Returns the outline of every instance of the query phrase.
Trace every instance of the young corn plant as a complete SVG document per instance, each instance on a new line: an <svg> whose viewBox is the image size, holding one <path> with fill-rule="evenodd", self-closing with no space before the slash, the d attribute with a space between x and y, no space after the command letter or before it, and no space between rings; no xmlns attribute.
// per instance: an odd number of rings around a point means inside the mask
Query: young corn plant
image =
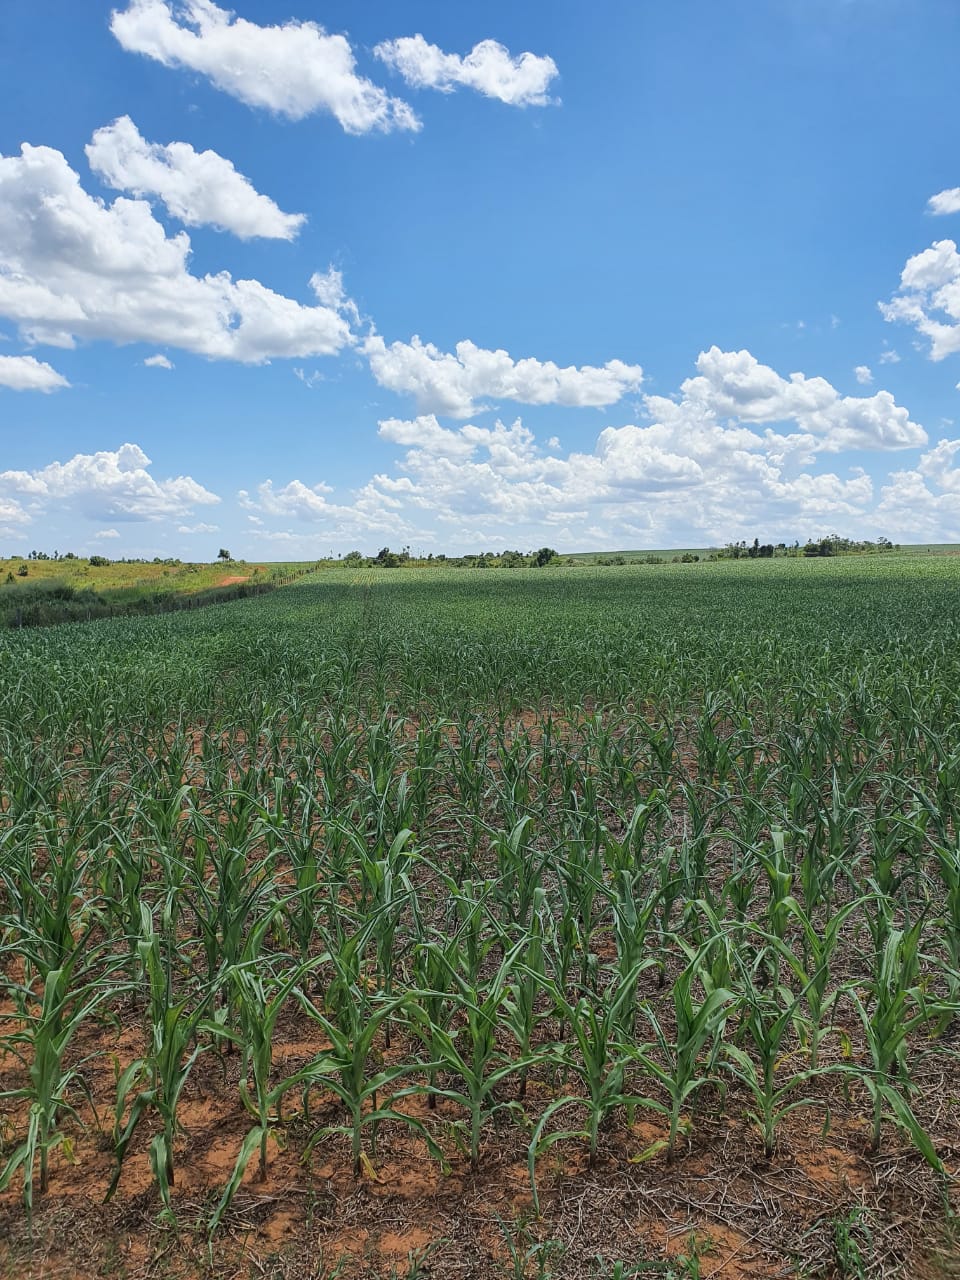
<svg viewBox="0 0 960 1280"><path fill-rule="evenodd" d="M452 993L463 1023L453 1032L431 1025L423 1009L420 992L411 991L406 1010L411 1027L427 1047L437 1068L460 1077L462 1089L433 1087L437 1097L458 1103L468 1112L468 1149L471 1169L479 1168L482 1130L485 1123L502 1109L516 1109L517 1101L498 1101L495 1094L507 1079L546 1059L544 1052L531 1052L525 1057L513 1058L498 1047L496 1032L510 996L510 980L526 945L522 938L508 950L492 978L487 982L465 975L458 964L450 969Z"/></svg>
<svg viewBox="0 0 960 1280"><path fill-rule="evenodd" d="M594 935L599 923L598 901L602 900L604 893L603 865L601 860L599 833L592 837L586 832L578 814L576 835L568 842L566 856L557 858L558 885L563 907L562 920L566 922L565 927L558 929L558 938L566 947L562 964L565 972L572 970L574 963L579 963L579 984L584 987L595 977L597 967L592 949Z"/></svg>
<svg viewBox="0 0 960 1280"><path fill-rule="evenodd" d="M642 863L642 857L647 831L651 824L657 832L665 818L669 813L664 796L659 790L653 788L646 802L636 805L629 818L624 823L623 835L618 838L605 825L599 828L604 863L612 876L624 872L635 874Z"/></svg>
<svg viewBox="0 0 960 1280"><path fill-rule="evenodd" d="M555 1098L547 1107L534 1129L528 1149L528 1165L534 1214L540 1213L536 1176L536 1160L550 1147L560 1141L579 1138L587 1143L591 1167L596 1159L601 1128L617 1107L623 1106L633 1111L638 1105L667 1115L668 1109L659 1101L634 1094L626 1085L628 1073L639 1057L637 1046L622 1039L623 1008L632 1002L640 968L602 995L590 994L571 1001L557 984L549 984L548 990L556 1006L562 1009L571 1033L571 1043L554 1046L550 1061L561 1070L575 1076L581 1085L580 1092ZM562 1110L573 1106L583 1109L586 1114L585 1128L547 1132L553 1118Z"/></svg>
<svg viewBox="0 0 960 1280"><path fill-rule="evenodd" d="M469 878L459 885L451 877L445 877L445 883L449 890L457 920L456 935L460 944L453 970L475 984L479 981L482 966L494 943L489 931L490 901L493 891L493 882L486 882L479 886Z"/></svg>
<svg viewBox="0 0 960 1280"><path fill-rule="evenodd" d="M13 914L7 918L20 937L19 947L28 980L36 975L43 984L51 972L60 971L68 982L87 953L90 940L103 918L101 900L88 890L86 860L81 854L82 826L71 832L61 832L55 813L45 813L38 822L36 830L22 832L23 845L19 840L13 845L13 858L0 866L0 881ZM43 846L43 862L39 863L32 851L34 844L41 841ZM17 855L18 847L30 860L21 864Z"/></svg>
<svg viewBox="0 0 960 1280"><path fill-rule="evenodd" d="M768 880L769 897L766 907L766 929L782 942L787 928L793 896L793 863L788 850L788 833L780 828L771 832L769 849L759 848L756 852L756 857Z"/></svg>
<svg viewBox="0 0 960 1280"><path fill-rule="evenodd" d="M284 916L290 934L296 943L300 961L305 963L311 955L317 931L317 904L323 888L322 855L320 848L320 807L314 790L298 782L292 785L294 796L291 806L292 812L285 815L280 811L279 798L270 819L270 827L274 830L278 852L288 861L295 893L285 901Z"/></svg>
<svg viewBox="0 0 960 1280"><path fill-rule="evenodd" d="M656 887L643 896L642 883L644 878L641 872L624 869L618 872L606 889L613 913L613 930L616 949L616 970L620 983L633 979L633 998L620 1004L620 1015L623 1020L623 1032L626 1039L632 1038L636 1020L636 996L638 976L649 965L659 962L659 953L648 957L648 937L651 921L660 903L660 896Z"/></svg>
<svg viewBox="0 0 960 1280"><path fill-rule="evenodd" d="M883 1119L888 1111L897 1124L906 1131L925 1160L938 1171L943 1167L930 1139L917 1120L908 1100L911 1086L906 1054L910 1035L946 1012L943 1003L929 1000L920 979L920 946L924 921L920 918L907 930L889 928L876 972L870 984L870 995L866 1002L855 985L847 987L847 993L862 1023L872 1070L866 1072L854 1067L847 1068L865 1085L872 1100L871 1150L878 1151L881 1144Z"/></svg>
<svg viewBox="0 0 960 1280"><path fill-rule="evenodd" d="M863 906L863 899L859 897L829 916L820 927L804 905L792 898L789 904L789 914L800 930L799 950L780 939L768 936L768 943L777 949L801 986L801 997L806 1009L806 1016L796 1018L796 1027L808 1056L809 1067L814 1071L819 1067L821 1046L827 1034L836 1033L840 1036L845 1055L850 1053L849 1035L829 1020L844 988L838 986L831 988L831 969L849 918L857 914Z"/></svg>
<svg viewBox="0 0 960 1280"><path fill-rule="evenodd" d="M277 1022L292 995L307 974L327 959L325 954L296 966L290 974L280 980L262 971L260 963L249 962L227 969L222 981L233 989L234 1003L238 1011L238 1025L235 1037L242 1047L242 1063L239 1090L242 1103L256 1122L245 1137L232 1173L209 1224L210 1232L215 1231L232 1201L254 1154L258 1154L258 1179L265 1182L267 1174L267 1154L269 1138L283 1125L282 1104L287 1094L302 1087L316 1069L316 1062L309 1072L300 1071L273 1083L271 1077ZM211 1028L219 1035L224 1034L220 1023Z"/></svg>
<svg viewBox="0 0 960 1280"><path fill-rule="evenodd" d="M405 910L409 906L415 917L418 907L418 899L408 872L414 860L413 851L408 848L413 832L407 828L397 833L382 857L371 856L365 844L354 831L351 836L357 852L360 891L356 909L358 917L367 922L369 935L374 944L377 981L381 993L388 999L393 995L395 973L399 957L399 933ZM386 1047L391 1048L391 1023L389 1019L384 1025Z"/></svg>
<svg viewBox="0 0 960 1280"><path fill-rule="evenodd" d="M205 1046L196 1041L215 993L214 986L177 998L173 980L174 957L170 946L155 929L152 911L143 903L138 949L147 985L148 1050L144 1059L134 1061L118 1077L114 1124L114 1146L116 1165L105 1199L111 1199L119 1184L125 1159L136 1130L146 1114L155 1113L163 1126L150 1145L150 1163L165 1207L170 1208L170 1189L174 1183L174 1141L179 1130L177 1109L191 1070Z"/></svg>
<svg viewBox="0 0 960 1280"><path fill-rule="evenodd" d="M821 804L811 783L808 789L815 803L810 833L804 832L803 851L799 862L798 879L808 911L819 903L828 913L833 907L837 881L847 874L858 844L858 829L864 815L854 799L859 796L860 786L854 785L848 790L844 788L837 770L831 770L830 800L828 805Z"/></svg>
<svg viewBox="0 0 960 1280"><path fill-rule="evenodd" d="M932 842L938 876L937 895L943 904L936 921L942 936L947 963L942 967L948 987L949 1003L953 1006L960 1006L960 842L955 838L949 843ZM945 1023L940 1030L947 1029ZM951 1022L954 1014L949 1014Z"/></svg>
<svg viewBox="0 0 960 1280"><path fill-rule="evenodd" d="M522 939L522 950L509 980L509 996L503 1008L503 1021L514 1036L521 1059L531 1059L533 1040L540 1021L538 1001L547 984L547 958L545 942L550 928L549 906L545 889L539 887L534 894L531 922ZM517 1097L521 1100L526 1097L527 1071L525 1067L519 1073Z"/></svg>
<svg viewBox="0 0 960 1280"><path fill-rule="evenodd" d="M261 917L274 911L277 900L275 882L262 862L250 873L247 865L254 860L257 831L252 822L256 809L252 802L248 805L241 794L240 810L251 816L251 828L245 832L240 843L228 843L206 818L195 832L193 872L185 881L182 891L169 897L192 915L206 961L208 982L215 982L217 974L226 966L234 966L241 962L249 931Z"/></svg>
<svg viewBox="0 0 960 1280"><path fill-rule="evenodd" d="M701 784L693 784L685 780L681 785L685 808L684 833L679 848L679 861L684 880L683 891L688 898L709 900L711 895L710 885L707 873L711 832L713 828L713 810L704 797L711 793Z"/></svg>
<svg viewBox="0 0 960 1280"><path fill-rule="evenodd" d="M457 1007L453 994L454 983L452 975L455 971L458 942L456 936L449 938L438 934L432 937L426 937L416 943L413 950L411 979L422 1014L422 1027L425 1032L424 1040L429 1061L423 1066L428 1081L427 1097L428 1109L436 1109L440 1045L433 1042L432 1030L449 1034Z"/></svg>
<svg viewBox="0 0 960 1280"><path fill-rule="evenodd" d="M493 897L510 924L524 929L529 924L536 896L541 884L548 855L535 847L532 840L533 820L530 814L520 818L509 832L502 832L495 835L492 842L497 864L497 875L494 881Z"/></svg>
<svg viewBox="0 0 960 1280"><path fill-rule="evenodd" d="M443 1163L443 1155L421 1121L396 1109L397 1100L421 1089L417 1086L402 1091L395 1088L397 1082L413 1073L417 1064L406 1061L387 1066L376 1063L375 1045L384 1025L410 1003L406 993L387 1000L370 992L358 963L362 954L361 938L346 939L339 951L331 946L329 961L334 973L323 1008L294 985L292 993L307 1016L321 1028L330 1045L301 1070L305 1088L325 1089L335 1094L348 1112L348 1124L323 1126L314 1133L303 1152L306 1160L320 1139L333 1134L346 1134L350 1139L353 1174L359 1179L365 1165L371 1170L370 1159L363 1150L363 1130L372 1128L371 1153L375 1158L377 1126L386 1121L394 1121L419 1134L433 1156Z"/></svg>
<svg viewBox="0 0 960 1280"><path fill-rule="evenodd" d="M704 951L700 950L690 961L674 982L671 993L676 1030L672 1034L659 1019L649 1003L641 1003L641 1010L653 1030L654 1041L637 1049L637 1060L662 1089L668 1098L669 1131L666 1150L668 1161L674 1157L684 1107L705 1084L718 1082L716 1063L727 1021L737 1000L735 993L727 988L711 986L703 999L699 1000L695 990L704 965Z"/></svg>
<svg viewBox="0 0 960 1280"><path fill-rule="evenodd" d="M65 1060L74 1036L89 1018L120 989L111 982L111 973L117 969L119 962L108 963L94 980L71 989L64 970L49 970L45 978L39 1010L20 1019L27 1024L2 1040L5 1049L18 1057L27 1068L27 1085L0 1093L0 1099L8 1103L24 1102L29 1104L27 1134L0 1169L0 1192L5 1191L18 1170L22 1171L24 1205L28 1218L32 1217L37 1171L39 1192L44 1195L49 1189L49 1154L66 1140L66 1133L57 1127L63 1113L79 1123L81 1118L66 1096L74 1085L92 1102L82 1069L93 1054L68 1067Z"/></svg>
<svg viewBox="0 0 960 1280"><path fill-rule="evenodd" d="M752 1105L747 1114L762 1134L765 1158L770 1159L774 1155L777 1125L788 1115L799 1108L815 1105L817 1098L807 1095L797 1097L798 1092L807 1089L816 1078L832 1068L819 1068L803 1065L784 1076L783 1069L794 1055L787 1048L787 1041L796 1019L796 1012L804 993L795 994L783 987L757 988L754 972L741 965L740 981L738 1043L726 1043L723 1048L724 1065L749 1095ZM749 1045L750 1053L743 1046L745 1041Z"/></svg>

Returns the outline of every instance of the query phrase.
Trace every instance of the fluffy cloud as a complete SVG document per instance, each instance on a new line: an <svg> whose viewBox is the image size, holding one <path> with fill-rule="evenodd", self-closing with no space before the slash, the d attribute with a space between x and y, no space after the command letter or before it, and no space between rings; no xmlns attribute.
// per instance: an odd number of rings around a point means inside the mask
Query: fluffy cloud
<svg viewBox="0 0 960 1280"><path fill-rule="evenodd" d="M181 524L177 528L178 533L187 535L206 534L214 533L219 531L219 525L203 522L192 525L185 525Z"/></svg>
<svg viewBox="0 0 960 1280"><path fill-rule="evenodd" d="M398 72L409 85L416 88L428 87L448 92L459 86L471 87L484 95L514 106L543 105L550 101L546 90L559 71L552 58L526 52L514 58L501 43L490 39L481 41L464 57L443 52L438 46L428 43L421 34L380 43L374 50L375 55Z"/></svg>
<svg viewBox="0 0 960 1280"><path fill-rule="evenodd" d="M292 481L279 490L268 481L245 503L273 525L277 518L293 525L277 536L309 553L309 539L351 539L375 527L392 546L400 540L447 550L550 543L561 546L694 545L742 537L804 537L840 529L884 531L897 525L889 507L878 510L872 478L857 466L840 473L818 468L818 457L851 448L896 449L926 443L926 434L885 391L863 399L841 397L826 381L797 374L784 378L746 352L724 352L715 347L699 356L696 376L685 381L676 397L644 396L645 422L603 428L591 448L559 454L557 440L548 435L543 446L523 422L442 426L435 413L380 421L379 437L402 450L395 464L374 476L348 500L332 493L329 487ZM936 447L922 466L933 473L950 463Z"/></svg>
<svg viewBox="0 0 960 1280"><path fill-rule="evenodd" d="M946 215L960 212L960 187L944 190L931 197L928 202L928 211L935 215Z"/></svg>
<svg viewBox="0 0 960 1280"><path fill-rule="evenodd" d="M119 539L120 535L116 529L108 528L99 531L94 535L96 539L105 540Z"/></svg>
<svg viewBox="0 0 960 1280"><path fill-rule="evenodd" d="M504 350L489 351L467 340L457 344L455 353L446 353L414 336L410 343L394 342L388 346L377 333L367 337L363 348L376 381L392 391L413 394L420 412L464 418L482 410L484 398L507 399L527 404L604 407L616 402L627 392L640 386L643 376L641 367L613 359L601 367L565 367L531 358L515 360Z"/></svg>
<svg viewBox="0 0 960 1280"><path fill-rule="evenodd" d="M126 443L117 450L76 455L65 463L55 462L35 471L0 471L0 498L14 503L26 519L42 514L52 507L72 509L92 520L155 521L186 515L196 507L218 504L221 499L187 475L157 481L149 472L150 460L138 445Z"/></svg>
<svg viewBox="0 0 960 1280"><path fill-rule="evenodd" d="M910 420L907 409L897 406L890 392L881 391L870 397L843 397L824 379L793 373L786 379L758 361L748 351L724 352L715 346L700 354L697 363L699 376L686 381L681 388L684 401L740 422L758 424L792 421L813 439L820 451L835 452L847 449L897 449L921 446L928 440L924 428Z"/></svg>
<svg viewBox="0 0 960 1280"><path fill-rule="evenodd" d="M305 215L283 213L271 198L257 192L249 180L237 171L231 162L210 149L199 153L189 143L175 142L165 145L147 142L129 117L124 116L95 132L85 151L91 168L108 186L137 196L158 197L173 217L189 226L211 225L246 240L258 237L293 240L305 221Z"/></svg>
<svg viewBox="0 0 960 1280"><path fill-rule="evenodd" d="M189 271L190 240L185 231L169 237L145 201L119 197L110 205L88 194L60 151L25 144L19 157L0 157L0 314L14 320L27 340L70 347L76 339L105 339L120 343L140 341L180 348L212 358L261 363L275 357L333 354L352 342L348 301L340 293L337 303L330 275L314 276L311 282L318 304L306 305L274 292L256 280L234 280L227 271L198 277Z"/></svg>
<svg viewBox="0 0 960 1280"><path fill-rule="evenodd" d="M672 402L648 396L647 408L668 410L652 424L604 428L591 453L575 451L563 458L543 454L532 433L521 423L482 428L471 425L448 431L428 417L403 425L391 419L380 425L383 438L412 445L401 463L402 477L375 476L372 487L432 515L447 527L473 520L492 537L510 538L511 529L596 519L616 527L639 517L668 525L691 520L707 536L721 536L723 529L749 527L775 510L785 520L799 515L831 517L858 514L873 495L869 478L859 473L846 482L833 475L795 474L809 444L807 437L781 437L771 432L762 435L737 424L723 425L712 411L695 401Z"/></svg>
<svg viewBox="0 0 960 1280"><path fill-rule="evenodd" d="M344 35L331 35L315 22L290 21L280 25L260 26L217 6L210 0L186 0L177 6L167 0L132 0L125 10L112 12L111 30L124 49L151 57L166 66L189 69L205 76L218 88L252 107L265 108L297 121L319 110L332 114L347 133L418 129L420 124L410 106L357 73L353 50Z"/></svg>
<svg viewBox="0 0 960 1280"><path fill-rule="evenodd" d="M0 535L11 537L19 537L23 536L21 527L29 523L31 518L20 503L13 499L6 497L0 491Z"/></svg>
<svg viewBox="0 0 960 1280"><path fill-rule="evenodd" d="M898 541L960 541L960 468L956 464L960 446L959 439L944 439L921 457L915 469L894 472L882 490L876 513L890 531L889 536Z"/></svg>
<svg viewBox="0 0 960 1280"><path fill-rule="evenodd" d="M487 351L468 341L458 343L455 354L443 352L415 337L410 344L398 342L388 345L375 333L363 345L377 382L393 391L412 393L422 413L417 427L390 419L384 434L397 443L409 442L402 434L430 430L436 443L436 431L427 426L438 414L464 418L483 408L482 400L494 398L539 405L607 406L642 384L642 368L614 360L601 367L561 368L554 363L528 359L515 361L504 351ZM745 351L727 353L714 346L697 360L698 376L685 381L681 389L682 401L696 411L755 424L793 421L820 451L834 452L854 448L907 448L926 444L926 433L885 390L868 397L843 397L825 380L794 373L786 379ZM660 397L647 397L649 412L673 418L678 410L675 403Z"/></svg>
<svg viewBox="0 0 960 1280"><path fill-rule="evenodd" d="M155 354L144 359L143 363L145 367L152 368L158 368L166 370L171 370L175 367L168 357L162 354Z"/></svg>
<svg viewBox="0 0 960 1280"><path fill-rule="evenodd" d="M879 304L886 321L910 323L921 336L930 341L930 358L937 361L960 350L960 255L954 240L942 240L909 259L902 272L899 292L888 302Z"/></svg>
<svg viewBox="0 0 960 1280"><path fill-rule="evenodd" d="M945 439L940 441L929 451L921 456L917 470L925 479L934 481L939 490L960 496L960 469L957 465L957 455L960 450L960 439Z"/></svg>
<svg viewBox="0 0 960 1280"><path fill-rule="evenodd" d="M37 390L47 393L70 385L66 379L48 364L39 361L31 356L0 356L0 386L16 390Z"/></svg>
<svg viewBox="0 0 960 1280"><path fill-rule="evenodd" d="M239 505L248 511L259 512L271 517L297 520L311 526L323 525L324 535L352 537L368 533L392 533L395 538L408 535L412 527L399 514L400 503L395 497L384 495L369 485L358 491L352 504L340 504L330 501L331 487L322 482L309 486L298 480L294 480L277 489L270 479L258 485L255 496L242 489L238 494ZM282 531L265 531L262 536L283 541L289 536ZM248 517L256 525L263 525L263 520L256 515Z"/></svg>
<svg viewBox="0 0 960 1280"><path fill-rule="evenodd" d="M859 365L854 368L854 373L857 380L861 385L870 385L873 381L873 373L869 366L863 365Z"/></svg>
<svg viewBox="0 0 960 1280"><path fill-rule="evenodd" d="M442 427L435 415L422 415L414 420L389 419L379 422L379 435L387 441L406 447L428 450L436 455L457 459L465 459L473 453L475 446L461 431L455 432Z"/></svg>

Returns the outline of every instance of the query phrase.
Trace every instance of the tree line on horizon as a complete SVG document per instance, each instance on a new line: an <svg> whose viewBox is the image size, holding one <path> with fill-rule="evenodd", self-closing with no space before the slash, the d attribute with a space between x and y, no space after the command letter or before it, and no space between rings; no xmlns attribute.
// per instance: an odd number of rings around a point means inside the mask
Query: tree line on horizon
<svg viewBox="0 0 960 1280"><path fill-rule="evenodd" d="M805 543L763 542L756 536L751 544L745 540L729 541L721 547L706 548L701 552L689 550L672 553L602 553L595 556L592 563L603 566L642 563L652 564L766 558L818 558L849 554L877 554L900 550L900 545L882 536L875 540L855 540L834 533L825 537L809 538ZM355 549L334 558L332 551L326 562L357 567L398 568L408 564L477 568L503 568L544 567L551 564L575 564L578 560L545 546L528 552L512 549L455 555L442 553L414 556L408 544L396 552L386 545L372 556ZM111 564L160 564L178 568L184 563L178 558L118 557L114 559L98 554L82 557L71 551L65 553L31 550L23 559L17 575L27 577L27 561L85 561L92 567L105 567ZM234 563L232 553L221 547L214 563ZM15 581L12 572L7 575L7 582Z"/></svg>

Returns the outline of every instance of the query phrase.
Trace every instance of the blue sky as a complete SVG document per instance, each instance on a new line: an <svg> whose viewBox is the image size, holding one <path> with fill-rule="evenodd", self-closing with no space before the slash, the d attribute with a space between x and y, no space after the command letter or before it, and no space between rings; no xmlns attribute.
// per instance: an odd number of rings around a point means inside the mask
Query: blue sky
<svg viewBox="0 0 960 1280"><path fill-rule="evenodd" d="M792 539L830 531L905 541L960 540L960 8L951 0L678 0L674 3L319 3L313 0L245 0L234 12L209 0L4 0L0 23L0 553L51 550L209 559L224 545L238 557L288 559L389 545L444 552L552 545L562 550L699 545L735 538Z"/></svg>

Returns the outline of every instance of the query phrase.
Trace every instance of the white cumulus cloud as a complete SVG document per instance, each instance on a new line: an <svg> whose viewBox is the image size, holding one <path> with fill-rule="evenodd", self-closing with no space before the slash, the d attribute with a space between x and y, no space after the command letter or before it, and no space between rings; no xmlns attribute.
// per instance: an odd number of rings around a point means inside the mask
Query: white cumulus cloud
<svg viewBox="0 0 960 1280"><path fill-rule="evenodd" d="M331 275L316 275L311 282L318 303L310 306L275 292L256 280L234 280L228 271L198 276L189 271L190 241L186 231L169 237L146 201L119 197L109 204L88 194L60 151L23 144L21 156L0 157L0 314L16 322L27 340L67 347L79 339L103 339L119 343L146 342L188 350L211 358L261 363L275 357L335 354L353 341L349 320L350 304L341 294L339 306L329 303Z"/></svg>
<svg viewBox="0 0 960 1280"><path fill-rule="evenodd" d="M36 470L9 470L0 472L0 500L5 497L22 506L29 519L43 514L51 508L73 510L92 520L157 521L188 514L196 507L219 504L220 498L186 475L158 480L150 472L151 460L137 444L125 443L118 450L76 455L65 462L56 461Z"/></svg>
<svg viewBox="0 0 960 1280"><path fill-rule="evenodd" d="M189 69L205 76L218 88L252 107L264 108L297 121L320 110L332 114L347 133L419 129L419 121L409 105L357 73L355 55L345 35L329 34L316 22L291 20L279 25L260 26L206 0L184 0L179 5L163 0L132 0L126 9L112 12L111 30L124 49L145 55L169 67Z"/></svg>
<svg viewBox="0 0 960 1280"><path fill-rule="evenodd" d="M871 477L861 467L822 470L819 458L846 450L908 449L926 444L926 433L886 391L862 398L842 397L827 381L797 373L785 378L747 352L725 352L715 347L699 356L696 375L685 381L676 397L644 396L644 422L605 426L591 447L562 454L548 428L542 444L524 422L443 426L433 411L409 419L385 418L379 423L380 439L400 448L398 459L347 497L295 479L277 488L268 480L240 500L267 522L267 530L290 546L308 547L310 537L359 541L363 532L377 529L392 546L405 541L448 551L549 544L570 547L704 545L742 537L789 538L824 534L834 529L882 533L900 528L888 506L880 510ZM927 469L945 464L933 449ZM277 532L272 525L279 519L293 526Z"/></svg>
<svg viewBox="0 0 960 1280"><path fill-rule="evenodd" d="M376 381L392 391L414 395L419 411L463 418L480 411L485 398L506 399L528 404L602 407L617 402L624 394L639 387L644 376L641 367L613 359L600 367L561 367L553 362L529 358L514 360L505 350L484 350L468 339L457 344L455 353L444 352L414 335L410 343L397 342L387 345L379 334L368 336L363 347Z"/></svg>
<svg viewBox="0 0 960 1280"><path fill-rule="evenodd" d="M484 95L514 106L543 105L550 102L547 90L559 71L552 57L525 52L515 57L501 43L491 39L481 41L465 56L445 52L436 45L430 43L420 34L379 43L374 50L375 55L398 72L410 87L420 88L427 87L449 92L459 86L469 87Z"/></svg>
<svg viewBox="0 0 960 1280"><path fill-rule="evenodd" d="M943 439L921 457L916 468L894 472L883 487L877 510L895 541L908 542L960 542L960 468L956 464L960 446L959 439Z"/></svg>
<svg viewBox="0 0 960 1280"><path fill-rule="evenodd" d="M212 150L197 152L189 143L175 141L165 145L147 142L129 116L122 116L112 124L97 130L85 150L91 168L109 187L135 195L159 198L173 217L189 226L209 225L230 232L245 240L256 238L294 239L305 221L305 214L285 214L272 199L258 192L249 180L237 171L232 163Z"/></svg>
<svg viewBox="0 0 960 1280"><path fill-rule="evenodd" d="M239 505L249 511L261 512L266 516L297 520L313 526L323 525L324 535L360 536L364 533L392 533L395 538L409 534L411 526L397 514L401 503L388 495L383 495L367 486L356 495L352 503L338 503L330 500L331 487L323 482L310 485L296 479L276 488L270 479L258 485L255 496L242 489L238 494ZM287 532L269 530L259 535L281 541L287 540ZM264 524L261 516L251 516L251 521L258 525Z"/></svg>
<svg viewBox="0 0 960 1280"><path fill-rule="evenodd" d="M930 341L930 359L938 361L960 350L960 254L954 241L948 239L936 242L927 249L909 259L901 274L900 289L889 302L879 304L885 320L910 324L922 336Z"/></svg>
<svg viewBox="0 0 960 1280"><path fill-rule="evenodd" d="M70 386L66 379L47 363L41 362L31 356L0 356L0 386L15 390L36 390L46 393Z"/></svg>
<svg viewBox="0 0 960 1280"><path fill-rule="evenodd" d="M854 368L854 373L857 380L861 385L870 385L873 381L873 373L869 366L863 365L859 365Z"/></svg>
<svg viewBox="0 0 960 1280"><path fill-rule="evenodd" d="M950 189L946 189L930 197L928 204L928 211L935 215L947 215L960 212L960 186Z"/></svg>
<svg viewBox="0 0 960 1280"><path fill-rule="evenodd" d="M843 397L825 379L792 372L787 379L746 351L724 352L715 346L700 354L697 362L698 376L686 381L681 388L684 400L740 422L759 424L792 421L815 442L819 450L831 452L857 448L899 449L919 446L928 442L924 428L910 420L908 410L896 405L891 393L882 390L869 397Z"/></svg>
<svg viewBox="0 0 960 1280"><path fill-rule="evenodd" d="M473 453L475 446L462 432L449 430L441 426L434 414L420 416L413 420L387 419L380 422L378 430L380 437L392 443L411 448L425 449L437 455L458 459L465 459Z"/></svg>

